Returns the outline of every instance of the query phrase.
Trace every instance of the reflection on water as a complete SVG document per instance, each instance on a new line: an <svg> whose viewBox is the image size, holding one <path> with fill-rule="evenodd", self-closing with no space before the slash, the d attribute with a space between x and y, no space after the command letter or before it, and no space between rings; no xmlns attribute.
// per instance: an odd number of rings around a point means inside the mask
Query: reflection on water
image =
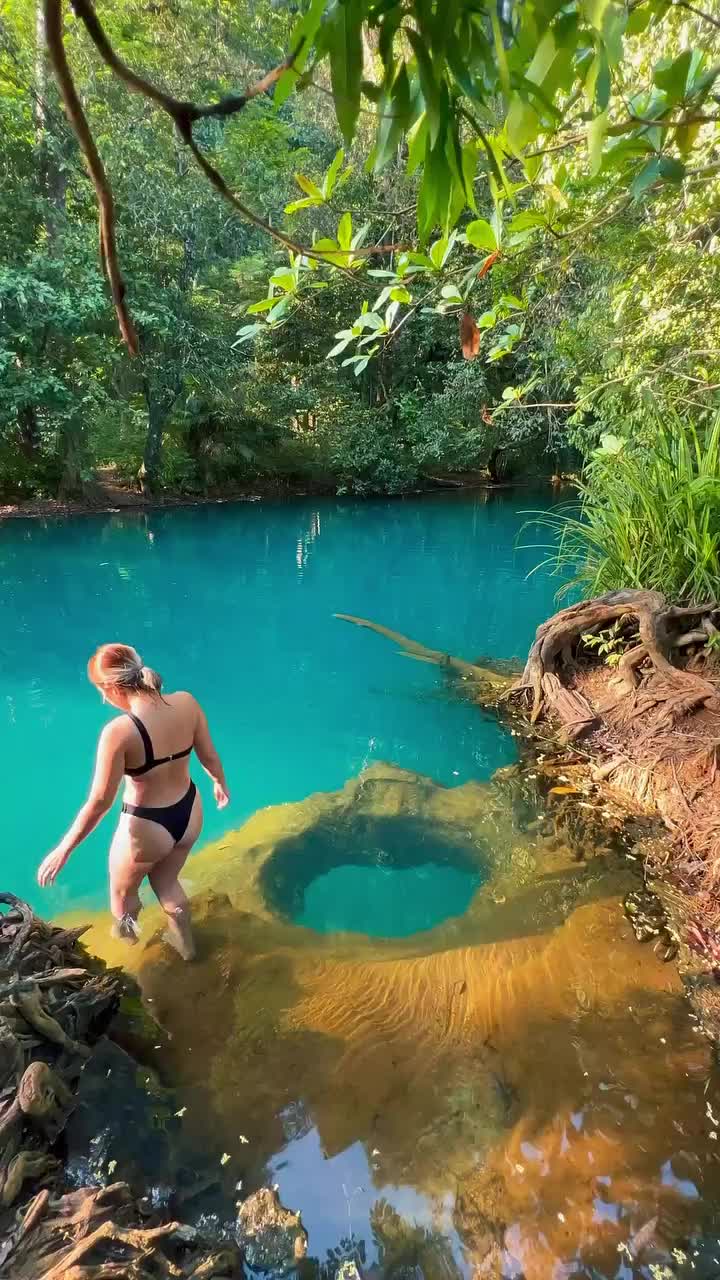
<svg viewBox="0 0 720 1280"><path fill-rule="evenodd" d="M198 920L199 962L186 967L153 935L154 919L148 911L144 945L128 954L163 1040L157 1060L182 1105L182 1137L213 1166L222 1188L213 1212L231 1216L232 1198L276 1182L285 1204L302 1212L311 1258L334 1280L342 1261L353 1260L361 1276L418 1280L471 1275L496 1280L663 1280L667 1277L717 1277L720 1175L718 1156L718 1078L709 1047L695 1029L674 968L636 941L622 908L622 897L639 882L612 835L589 832L583 862L563 835L574 823L553 820L532 802L527 774L512 771L494 785L472 783L445 789L411 773L378 765L343 790L256 814L242 829L195 857L189 869ZM329 826L388 832L393 823L425 826L429 837L474 858L485 879L465 913L426 933L396 939L314 933L292 924L273 899L273 865L313 859ZM100 921L91 940L109 959L117 956Z"/></svg>

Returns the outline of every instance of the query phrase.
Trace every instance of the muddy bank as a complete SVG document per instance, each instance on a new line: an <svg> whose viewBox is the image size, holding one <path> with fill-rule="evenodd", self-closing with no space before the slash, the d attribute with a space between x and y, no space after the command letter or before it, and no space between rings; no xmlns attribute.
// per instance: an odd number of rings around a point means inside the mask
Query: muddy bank
<svg viewBox="0 0 720 1280"><path fill-rule="evenodd" d="M719 1228L720 1162L708 1106L716 1107L718 1083L710 1048L693 1023L675 967L637 941L622 902L641 885L637 864L627 859L621 814L588 806L586 826L569 817L564 793L539 799L528 767L504 770L494 783L445 788L390 766L375 766L340 791L264 811L187 864L187 885L196 909L199 961L186 967L160 940L157 915L148 908L141 945L124 954L165 1039L157 1063L183 1103L183 1132L199 1146L222 1142L229 1174L244 1193L275 1180L285 1201L301 1210L311 1259L353 1260L363 1274L400 1275L418 1264L426 1275L546 1278L550 1274L616 1275L619 1250L636 1251L637 1266L672 1261L672 1248L696 1246ZM395 939L315 932L295 923L297 885L303 893L318 849L327 850L329 836L337 857L376 858L381 823L432 835L433 858L475 858L484 878L466 912L422 933ZM90 945L110 961L119 955L102 917L89 934Z"/></svg>
<svg viewBox="0 0 720 1280"><path fill-rule="evenodd" d="M681 944L680 959L687 986L709 1035L720 1043L720 989L715 978L720 965L720 780L717 769L720 746L720 667L717 643L720 609L713 603L676 607L655 592L625 591L570 606L540 626L524 672L510 696L527 707L532 730L572 747L566 758L573 784L588 797L613 797L634 812L658 819L658 830L640 850L651 886L660 896Z"/></svg>
<svg viewBox="0 0 720 1280"><path fill-rule="evenodd" d="M123 511L144 511L182 507L309 497L336 497L338 493L337 481L331 477L318 481L308 479L287 480L283 478L259 477L251 484L231 487L206 494L190 494L168 490L152 495L143 494L140 490L120 482L102 482L83 499L42 498L0 502L0 520L18 518L50 518L94 514L112 514ZM465 473L444 473L430 476L418 487L399 494L375 493L368 495L369 499L398 499L436 493L473 490L483 490L489 494L545 483L557 490L570 482L567 478L534 477L509 481L492 481L486 472L479 470ZM349 493L344 495L346 501L363 501L363 495Z"/></svg>

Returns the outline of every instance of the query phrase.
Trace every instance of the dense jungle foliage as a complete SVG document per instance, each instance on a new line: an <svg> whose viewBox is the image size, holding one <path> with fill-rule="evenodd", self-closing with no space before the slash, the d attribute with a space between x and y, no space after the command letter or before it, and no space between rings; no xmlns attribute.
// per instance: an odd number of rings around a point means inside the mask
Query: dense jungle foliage
<svg viewBox="0 0 720 1280"><path fill-rule="evenodd" d="M483 467L491 477L566 470L603 453L590 477L668 450L668 438L704 441L720 401L720 24L711 5L653 0L527 0L526 4L417 0L238 0L107 0L97 11L112 53L179 103L210 103L242 91L276 67L273 83L239 108L201 114L189 138L167 110L130 89L93 36L91 5L5 0L0 23L0 494L7 499L88 494L105 478L195 494L236 487L315 487L341 492L396 492ZM134 359L121 339L99 251L96 194L58 90L45 28L60 12L65 54L115 200L118 259L140 352ZM188 142L199 147L245 212L218 196Z"/></svg>

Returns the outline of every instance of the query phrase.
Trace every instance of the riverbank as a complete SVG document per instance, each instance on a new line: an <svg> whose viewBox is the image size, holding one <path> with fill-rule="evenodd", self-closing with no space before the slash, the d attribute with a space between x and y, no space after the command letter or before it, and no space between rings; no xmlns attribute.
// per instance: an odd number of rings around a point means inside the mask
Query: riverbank
<svg viewBox="0 0 720 1280"><path fill-rule="evenodd" d="M639 938L667 948L669 924L673 951L679 951L680 969L692 1002L710 1039L720 1045L720 883L717 876L720 857L720 667L717 643L720 608L712 602L696 606L676 607L655 592L619 591L566 608L540 626L524 672L510 696L525 703L531 732L563 742L568 750L563 764L569 795L603 804L609 798L627 805L628 811L657 820L658 830L638 846L648 887L662 903L662 910L643 911L639 900L629 904Z"/></svg>
<svg viewBox="0 0 720 1280"><path fill-rule="evenodd" d="M0 502L0 521L13 519L52 518L98 514L114 514L125 511L138 512L258 501L338 496L336 483L330 478L321 482L313 482L307 478L294 480L260 477L253 484L205 494L166 490L154 495L144 494L140 489L120 482L108 474L82 499L63 500L58 498L29 499L15 502ZM485 490L489 493L546 485L556 491L572 483L569 476L537 476L506 481L492 481L485 469L459 473L438 473L427 476L424 485L402 493L342 494L344 500L383 499L404 499L427 494Z"/></svg>

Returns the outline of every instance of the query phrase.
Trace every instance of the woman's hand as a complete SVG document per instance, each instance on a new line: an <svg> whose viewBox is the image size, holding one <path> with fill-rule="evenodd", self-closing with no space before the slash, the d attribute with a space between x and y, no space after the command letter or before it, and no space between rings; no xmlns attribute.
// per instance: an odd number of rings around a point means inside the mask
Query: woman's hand
<svg viewBox="0 0 720 1280"><path fill-rule="evenodd" d="M229 804L230 798L229 794L224 785L216 781L213 788L215 801L219 810L223 809Z"/></svg>
<svg viewBox="0 0 720 1280"><path fill-rule="evenodd" d="M53 884L57 876L64 866L68 859L69 855L62 850L56 849L49 853L40 865L37 875L38 884L42 887L46 887Z"/></svg>

